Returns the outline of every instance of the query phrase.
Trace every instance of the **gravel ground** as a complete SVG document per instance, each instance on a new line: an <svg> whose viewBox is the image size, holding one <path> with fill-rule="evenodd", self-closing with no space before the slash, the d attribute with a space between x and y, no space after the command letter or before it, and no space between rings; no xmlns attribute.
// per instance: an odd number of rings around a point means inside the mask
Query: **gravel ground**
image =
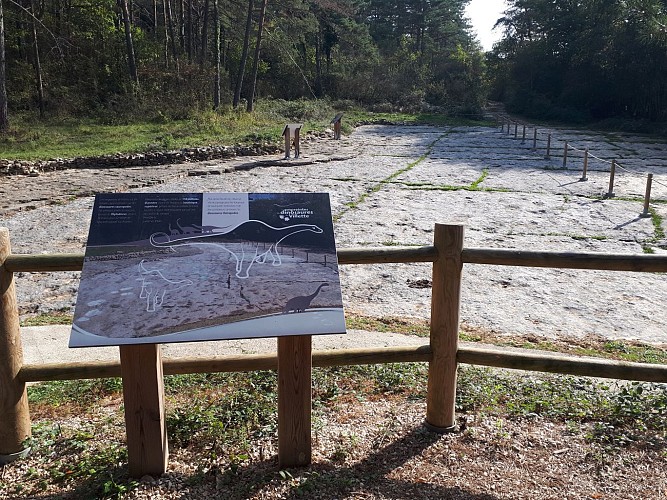
<svg viewBox="0 0 667 500"><path fill-rule="evenodd" d="M162 167L158 178L154 168L144 173L156 181L139 188L128 188L143 173L136 170L114 169L114 181L98 184L101 189L150 192L204 192L222 191L261 192L325 191L331 193L338 247L431 244L434 222L466 224L465 246L579 252L640 253L647 247L660 254L667 242L651 218L640 218L647 171L654 173L653 208L658 216L667 216L667 191L667 145L649 139L569 130L553 131L551 159L544 159L544 151L531 151L532 139L524 142L491 127L363 126L341 141L313 140L304 143L302 159L259 163L259 159ZM667 301L667 287L663 275L639 273L540 269L466 265L464 269L461 321L467 326L510 335L565 336L574 337L595 336L667 344L667 319L659 306ZM5 212L1 225L9 227L14 253L83 252L92 206L92 197L71 199L70 181L94 183L107 172L91 170L61 171L30 178L16 177L0 179L2 193L22 192L20 196L3 204ZM429 318L431 289L409 286L417 280L430 280L430 264L392 265L342 266L341 277L346 311L381 317L394 316ZM23 316L74 307L79 273L18 274L18 305ZM587 182L581 182L581 152L570 152L566 170L557 154L564 140L603 159L618 159L622 166L615 175L614 199L600 199L609 187L609 164L591 158ZM21 190L30 184L34 193L47 193L59 203L46 205L44 199L31 201L30 193ZM209 171L224 172L219 175L201 175Z"/></svg>

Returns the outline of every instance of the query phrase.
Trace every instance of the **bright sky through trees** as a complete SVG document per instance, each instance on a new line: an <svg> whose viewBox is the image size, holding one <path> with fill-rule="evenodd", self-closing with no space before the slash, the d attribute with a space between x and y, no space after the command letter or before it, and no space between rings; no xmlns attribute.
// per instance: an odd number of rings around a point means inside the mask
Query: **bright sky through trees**
<svg viewBox="0 0 667 500"><path fill-rule="evenodd" d="M503 11L508 7L504 0L471 0L466 9L466 15L471 21L473 28L477 33L477 37L485 51L491 50L493 43L499 40L502 34L501 29L493 30L493 26L501 16Z"/></svg>

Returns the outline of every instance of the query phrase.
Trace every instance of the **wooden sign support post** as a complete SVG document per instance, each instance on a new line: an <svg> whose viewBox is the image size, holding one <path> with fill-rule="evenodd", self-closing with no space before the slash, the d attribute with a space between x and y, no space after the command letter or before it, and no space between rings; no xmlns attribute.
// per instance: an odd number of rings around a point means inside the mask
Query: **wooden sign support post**
<svg viewBox="0 0 667 500"><path fill-rule="evenodd" d="M140 478L145 475L158 476L166 471L168 456L168 448L165 415L163 374L160 344L144 344L142 345L120 345L120 355L127 438L129 473L131 477Z"/></svg>
<svg viewBox="0 0 667 500"><path fill-rule="evenodd" d="M279 468L286 468L311 464L312 449L311 436L311 388L312 348L311 336L294 336L278 337L278 450Z"/></svg>
<svg viewBox="0 0 667 500"><path fill-rule="evenodd" d="M0 465L7 463L27 455L29 448L25 448L23 443L31 434L31 425L25 383L18 381L18 373L23 363L22 347L13 273L4 269L4 262L11 252L8 228L0 228Z"/></svg>

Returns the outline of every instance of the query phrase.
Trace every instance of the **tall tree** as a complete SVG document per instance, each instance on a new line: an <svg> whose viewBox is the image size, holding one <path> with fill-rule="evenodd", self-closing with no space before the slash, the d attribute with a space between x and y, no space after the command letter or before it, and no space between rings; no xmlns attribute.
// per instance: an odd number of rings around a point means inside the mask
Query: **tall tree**
<svg viewBox="0 0 667 500"><path fill-rule="evenodd" d="M247 111L252 113L254 104L256 89L257 78L259 63L263 30L266 11L268 0L262 0L260 11L254 57L253 62L253 67L251 79L251 85L247 105Z"/></svg>
<svg viewBox="0 0 667 500"><path fill-rule="evenodd" d="M221 72L221 31L219 9L219 0L213 0L215 31L215 69L214 84L213 107L216 111L220 107L221 101L220 95L221 89L221 84L220 80Z"/></svg>
<svg viewBox="0 0 667 500"><path fill-rule="evenodd" d="M248 6L246 22L244 36L242 53L239 65L238 75L235 86L235 90L233 100L233 108L236 109L240 101L241 93L248 54L250 34L251 33L252 25L253 0L248 0Z"/></svg>
<svg viewBox="0 0 667 500"><path fill-rule="evenodd" d="M135 56L134 46L132 36L132 31L130 15L127 0L119 0L121 5L124 28L129 73L130 77L135 85L139 86L139 81Z"/></svg>
<svg viewBox="0 0 667 500"><path fill-rule="evenodd" d="M6 84L6 62L4 19L3 8L3 0L0 0L0 131L4 131L8 129L9 125L8 118L8 108Z"/></svg>

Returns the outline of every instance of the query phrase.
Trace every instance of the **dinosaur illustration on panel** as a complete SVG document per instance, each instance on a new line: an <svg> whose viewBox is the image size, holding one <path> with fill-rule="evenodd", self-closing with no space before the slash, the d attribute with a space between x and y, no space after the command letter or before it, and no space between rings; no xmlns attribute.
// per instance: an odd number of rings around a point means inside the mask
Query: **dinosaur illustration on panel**
<svg viewBox="0 0 667 500"><path fill-rule="evenodd" d="M251 268L254 263L266 264L269 260L273 266L280 266L282 262L278 247L286 239L298 233L307 231L319 234L324 233L320 227L310 224L297 224L279 228L258 220L247 220L228 229L223 227L209 226L202 226L202 233L185 235L181 235L174 237L165 233L154 233L150 238L150 243L157 248L173 248L179 246L211 246L229 253L235 261L235 274L238 279L247 279ZM230 241L217 241L221 236L236 241L246 241L240 245L240 251L232 249L239 246L239 243L234 244ZM260 251L259 243L255 240L272 241L267 248ZM249 239L253 243L248 243Z"/></svg>
<svg viewBox="0 0 667 500"><path fill-rule="evenodd" d="M166 278L159 269L147 269L144 264L145 260L142 260L139 264L141 277L137 279L142 282L141 287L141 291L139 297L146 300L146 312L154 312L156 308L162 305L166 293L170 292L193 285L193 281L188 279L176 280Z"/></svg>
<svg viewBox="0 0 667 500"><path fill-rule="evenodd" d="M328 286L328 283L322 283L316 290L313 294L304 296L300 296L294 297L288 300L284 309L283 310L283 314L292 312L296 313L303 312L309 307L312 301L319 293L322 288Z"/></svg>

